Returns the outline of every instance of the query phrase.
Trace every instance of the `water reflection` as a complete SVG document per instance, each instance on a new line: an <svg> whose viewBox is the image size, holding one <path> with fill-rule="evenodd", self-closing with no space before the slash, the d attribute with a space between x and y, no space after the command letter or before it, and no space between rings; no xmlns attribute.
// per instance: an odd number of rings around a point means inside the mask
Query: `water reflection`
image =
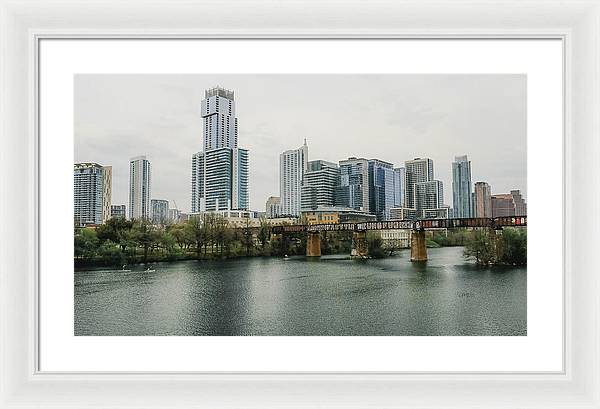
<svg viewBox="0 0 600 409"><path fill-rule="evenodd" d="M155 264L155 272L132 271L127 272L100 270L75 272L75 335L526 335L526 268L480 268L463 260L461 248L429 249L429 261L425 263L410 263L408 251L400 252L398 256L386 259L357 262L341 256L326 257L309 263L302 257L286 259L256 258L219 261L191 261Z"/></svg>

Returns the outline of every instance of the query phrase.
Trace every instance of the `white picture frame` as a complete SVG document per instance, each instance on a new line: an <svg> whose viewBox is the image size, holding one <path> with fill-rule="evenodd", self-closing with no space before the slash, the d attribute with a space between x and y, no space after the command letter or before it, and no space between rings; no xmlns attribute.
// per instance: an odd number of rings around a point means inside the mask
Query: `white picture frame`
<svg viewBox="0 0 600 409"><path fill-rule="evenodd" d="M536 407L543 408L600 407L600 279L593 265L594 244L598 242L600 231L599 193L600 113L600 1L562 3L553 1L455 1L451 2L419 1L344 4L333 0L296 3L233 1L192 3L183 1L68 3L51 0L41 2L3 1L0 6L0 90L1 155L0 236L0 407L38 408L51 407L262 407ZM275 374L93 373L62 373L38 372L36 340L38 244L37 239L37 147L36 60L38 41L45 36L72 38L170 38L306 38L562 38L565 49L565 197L565 371L560 373L490 374L428 373L408 374Z"/></svg>

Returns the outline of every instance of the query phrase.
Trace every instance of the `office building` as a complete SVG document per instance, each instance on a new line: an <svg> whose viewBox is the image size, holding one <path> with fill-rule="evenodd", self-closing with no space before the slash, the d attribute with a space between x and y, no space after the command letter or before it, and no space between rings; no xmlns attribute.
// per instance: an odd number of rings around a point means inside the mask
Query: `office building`
<svg viewBox="0 0 600 409"><path fill-rule="evenodd" d="M472 213L471 176L471 164L466 155L455 157L455 160L452 165L452 178L453 200L454 217L461 218L467 218L472 217L473 211Z"/></svg>
<svg viewBox="0 0 600 409"><path fill-rule="evenodd" d="M353 157L339 162L340 180L335 193L335 206L350 208L364 212L369 213L369 206L370 202L369 197L369 169L368 160L363 158L357 158Z"/></svg>
<svg viewBox="0 0 600 409"><path fill-rule="evenodd" d="M416 206L417 210L436 209L443 207L443 183L438 180L433 180L431 181L415 183L415 190Z"/></svg>
<svg viewBox="0 0 600 409"><path fill-rule="evenodd" d="M395 187L394 180L396 176L392 164L378 159L371 159L368 161L369 179L369 209L370 213L376 215L378 220L386 220L390 218L390 209L395 206L396 195L394 191Z"/></svg>
<svg viewBox="0 0 600 409"><path fill-rule="evenodd" d="M304 144L300 148L286 151L280 154L280 187L281 209L282 215L287 216L299 216L301 208L301 189L303 177L307 169L308 155L308 148L305 139Z"/></svg>
<svg viewBox="0 0 600 409"><path fill-rule="evenodd" d="M266 217L269 218L274 218L278 217L281 213L281 201L280 197L274 196L272 196L267 199L266 204Z"/></svg>
<svg viewBox="0 0 600 409"><path fill-rule="evenodd" d="M112 166L103 166L103 196L102 217L103 223L111 217L112 191Z"/></svg>
<svg viewBox="0 0 600 409"><path fill-rule="evenodd" d="M101 224L110 218L112 174L112 169L110 166L104 167L96 163L78 163L74 165L74 220L75 224L82 226L90 224Z"/></svg>
<svg viewBox="0 0 600 409"><path fill-rule="evenodd" d="M520 192L520 190L511 190L510 193L513 199L513 201L515 205L515 215L518 216L526 216L527 214L527 205Z"/></svg>
<svg viewBox="0 0 600 409"><path fill-rule="evenodd" d="M484 182L476 182L474 186L473 201L474 217L483 218L488 218L492 217L491 187L488 183Z"/></svg>
<svg viewBox="0 0 600 409"><path fill-rule="evenodd" d="M233 92L219 87L215 87L205 91L205 97L201 104L201 109L203 121L203 151L196 153L192 155L191 189L191 206L192 212L236 210L249 208L249 155L248 150L238 147L238 121L235 115L235 101Z"/></svg>
<svg viewBox="0 0 600 409"><path fill-rule="evenodd" d="M400 167L394 169L393 183L394 187L393 186L394 194L394 207L398 208L399 207L403 207L405 204L405 168Z"/></svg>
<svg viewBox="0 0 600 409"><path fill-rule="evenodd" d="M129 202L129 218L132 219L149 218L150 214L150 201L151 179L151 165L145 156L139 156L131 159L130 164Z"/></svg>
<svg viewBox="0 0 600 409"><path fill-rule="evenodd" d="M416 208L416 184L422 182L427 182L433 180L434 177L433 162L430 158L417 158L405 162L405 207L410 208Z"/></svg>
<svg viewBox="0 0 600 409"><path fill-rule="evenodd" d="M339 182L339 169L337 164L321 160L315 160L307 162L307 169L304 175L301 187L301 210L303 211L317 208L318 207L330 207L335 205L335 189Z"/></svg>
<svg viewBox="0 0 600 409"><path fill-rule="evenodd" d="M520 190L512 190L507 194L499 194L491 196L492 210L492 217L521 216L527 215L527 205L520 192Z"/></svg>
<svg viewBox="0 0 600 409"><path fill-rule="evenodd" d="M161 225L165 225L169 220L169 201L160 199L151 199L151 219L154 224Z"/></svg>
<svg viewBox="0 0 600 409"><path fill-rule="evenodd" d="M111 217L114 218L121 218L126 219L127 217L126 209L126 205L122 204L123 205L111 205Z"/></svg>

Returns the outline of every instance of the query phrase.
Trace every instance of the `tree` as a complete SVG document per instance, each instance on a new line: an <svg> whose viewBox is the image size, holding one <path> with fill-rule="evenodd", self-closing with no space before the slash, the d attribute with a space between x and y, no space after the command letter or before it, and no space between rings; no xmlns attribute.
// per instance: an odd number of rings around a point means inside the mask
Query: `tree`
<svg viewBox="0 0 600 409"><path fill-rule="evenodd" d="M265 250L270 238L270 227L267 222L265 218L261 218L260 221L260 227L257 236L257 238L260 243L261 247L261 251L263 255L266 255L266 250Z"/></svg>
<svg viewBox="0 0 600 409"><path fill-rule="evenodd" d="M464 256L469 259L475 259L477 264L486 265L494 264L497 262L496 251L496 242L495 231L488 229L476 229L471 232L466 242L464 252Z"/></svg>
<svg viewBox="0 0 600 409"><path fill-rule="evenodd" d="M184 228L187 236L194 242L196 249L196 256L200 259L202 247L206 245L206 229L204 223L197 217L191 217L186 223Z"/></svg>
<svg viewBox="0 0 600 409"><path fill-rule="evenodd" d="M502 243L501 260L503 264L516 265L527 265L527 229L505 228L502 232Z"/></svg>
<svg viewBox="0 0 600 409"><path fill-rule="evenodd" d="M134 222L134 237L137 244L139 246L143 249L143 262L146 263L147 262L149 249L152 248L158 239L158 234L157 234L154 226L145 218L143 218Z"/></svg>
<svg viewBox="0 0 600 409"><path fill-rule="evenodd" d="M80 259L89 260L93 259L97 255L98 245L99 241L95 229L91 228L80 228L82 229L77 229L74 238L74 251L75 257Z"/></svg>

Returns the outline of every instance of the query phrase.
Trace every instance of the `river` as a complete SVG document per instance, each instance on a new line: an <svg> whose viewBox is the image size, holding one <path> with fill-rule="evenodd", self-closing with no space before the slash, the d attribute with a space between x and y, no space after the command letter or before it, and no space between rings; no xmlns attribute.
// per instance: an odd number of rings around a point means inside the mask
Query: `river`
<svg viewBox="0 0 600 409"><path fill-rule="evenodd" d="M187 261L158 263L153 265L155 272L143 272L144 266L134 266L130 272L97 269L75 272L75 335L356 335L527 335L526 291L527 273L525 267L499 267L481 268L462 258L462 248L450 248L428 249L429 261L425 264L410 263L410 250L402 250L396 256L378 260L356 261L344 256L327 256L315 261L299 257L286 260L275 258L247 258L219 261Z"/></svg>

